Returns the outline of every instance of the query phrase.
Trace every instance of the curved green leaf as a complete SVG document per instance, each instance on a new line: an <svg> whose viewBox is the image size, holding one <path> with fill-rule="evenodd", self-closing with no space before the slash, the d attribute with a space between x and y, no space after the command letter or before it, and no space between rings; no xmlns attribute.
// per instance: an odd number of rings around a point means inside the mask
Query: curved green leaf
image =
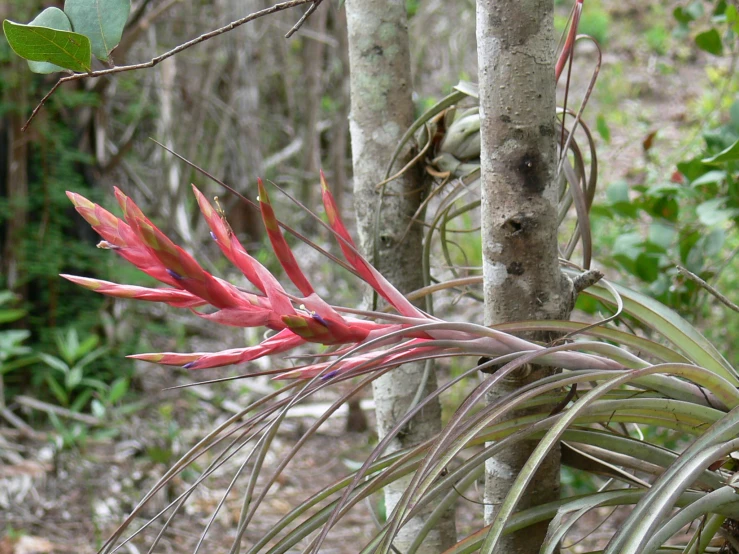
<svg viewBox="0 0 739 554"><path fill-rule="evenodd" d="M620 527L618 533L614 536L606 549L606 554L614 554L628 551L633 548L638 548L639 544L646 541L653 533L661 518L669 509L670 504L674 499L675 494L679 494L685 483L691 483L697 475L697 470L703 471L715 458L707 454L713 454L715 449L721 450L724 445L723 441L735 435L739 429L739 408L735 408L708 429L692 443L653 485L643 502L638 505Z"/></svg>
<svg viewBox="0 0 739 554"><path fill-rule="evenodd" d="M669 518L665 524L649 539L643 551L649 553L654 551L682 528L705 514L713 513L722 508L735 510L739 501L739 496L731 486L725 486L707 494L703 497L681 510L675 515Z"/></svg>
<svg viewBox="0 0 739 554"><path fill-rule="evenodd" d="M739 139L731 145L714 156L702 159L702 163L709 164L721 164L739 160Z"/></svg>
<svg viewBox="0 0 739 554"><path fill-rule="evenodd" d="M28 25L44 27L65 31L72 31L71 23L62 10L54 7L51 7L46 9L29 23ZM29 68L33 73L45 74L62 71L64 71L64 68L54 64L46 62L28 61Z"/></svg>
<svg viewBox="0 0 739 554"><path fill-rule="evenodd" d="M25 25L6 20L3 23L3 30L10 46L19 56L32 62L47 62L42 65L29 64L32 71L44 73L59 71L57 67L80 72L89 72L91 68L91 58L90 41L86 36L60 29L38 25ZM55 8L49 8L36 18L35 23L41 22L62 26L66 16L59 10Z"/></svg>
<svg viewBox="0 0 739 554"><path fill-rule="evenodd" d="M121 39L122 33L129 15L131 5L130 0L65 0L64 11L71 22L73 30L88 37L91 43L92 55L103 61L107 61L112 50L117 46Z"/></svg>
<svg viewBox="0 0 739 554"><path fill-rule="evenodd" d="M667 339L678 349L690 358L694 363L717 373L734 384L739 385L739 374L710 342L688 322L675 312L650 297L618 285L612 284L622 297L624 304L624 312L634 317L657 332ZM582 293L591 296L607 304L614 303L611 295L599 282Z"/></svg>
<svg viewBox="0 0 739 554"><path fill-rule="evenodd" d="M701 49L716 56L722 55L723 51L723 44L719 32L714 28L698 34L695 39L696 45Z"/></svg>

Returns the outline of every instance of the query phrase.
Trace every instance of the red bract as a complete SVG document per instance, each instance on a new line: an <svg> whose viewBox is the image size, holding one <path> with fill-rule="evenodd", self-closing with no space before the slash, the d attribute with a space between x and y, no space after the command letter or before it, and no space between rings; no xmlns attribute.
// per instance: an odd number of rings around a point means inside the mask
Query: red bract
<svg viewBox="0 0 739 554"><path fill-rule="evenodd" d="M198 204L211 230L211 235L224 254L244 275L257 291L244 291L204 270L191 255L175 244L145 216L132 200L116 188L114 192L124 214L125 221L75 193L67 193L77 210L104 239L100 247L111 249L142 271L170 287L157 289L119 284L88 278L63 275L66 279L105 295L166 303L174 307L189 308L200 317L218 324L241 327L266 327L277 332L258 345L212 353L153 353L133 355L136 359L197 369L244 363L261 357L285 352L308 342L344 346L333 354L337 359L286 371L277 378L311 378L322 374L326 378L352 370L367 370L401 364L406 361L462 352L477 355L497 356L542 349L543 347L504 333L468 324L446 323L427 315L412 304L359 254L341 218L324 178L321 173L323 199L328 221L349 264L366 282L401 315L394 317L395 323L384 323L341 314L342 310L330 305L318 296L298 264L282 233L263 183L259 181L259 203L266 229L276 256L290 279L305 297L301 298L289 295L274 275L248 253L233 233L224 216L193 186ZM613 369L621 366L603 358L574 352L559 352L549 356L550 362L564 367Z"/></svg>

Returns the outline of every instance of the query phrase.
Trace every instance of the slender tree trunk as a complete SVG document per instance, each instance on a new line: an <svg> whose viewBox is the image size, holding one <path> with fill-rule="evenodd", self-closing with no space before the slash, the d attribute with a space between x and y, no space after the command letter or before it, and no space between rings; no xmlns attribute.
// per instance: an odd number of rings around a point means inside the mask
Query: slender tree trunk
<svg viewBox="0 0 739 554"><path fill-rule="evenodd" d="M486 325L518 320L568 318L572 303L572 284L559 270L557 242L557 188L555 184L556 160L553 0L477 0L477 28L482 152L482 235L485 311ZM485 502L486 520L490 521L535 445L523 447L494 456L486 464ZM522 501L522 508L557 499L559 494L559 451L548 457ZM537 527L508 536L498 549L501 554L531 554L538 551L546 532L547 521ZM550 368L528 367L520 370L491 394L491 400L507 395L524 385L551 373ZM546 336L530 337L546 341Z"/></svg>
<svg viewBox="0 0 739 554"><path fill-rule="evenodd" d="M339 208L343 207L344 195L347 184L346 157L349 131L348 126L348 121L350 105L349 86L349 68L348 45L346 11L341 7L337 9L334 7L334 29L338 44L338 56L343 77L336 93L336 99L338 103L338 115L335 120L331 134L331 153L333 169L332 181L334 197Z"/></svg>
<svg viewBox="0 0 739 554"><path fill-rule="evenodd" d="M321 164L320 133L318 127L321 112L323 92L324 54L326 47L323 37L326 33L329 5L316 11L309 20L309 29L317 34L315 38L302 37L307 43L305 47L304 56L305 95L303 99L306 109L302 168L304 172L301 199L308 206L316 205L318 198L318 192L315 186L315 176L320 168Z"/></svg>
<svg viewBox="0 0 739 554"><path fill-rule="evenodd" d="M376 261L379 270L404 293L423 286L421 255L422 229L418 224L401 240L409 220L420 204L423 192L423 175L415 169L387 185L382 200L379 226L375 221L376 209L380 200L376 184L382 181L391 155L401 136L413 121L413 110L405 0L346 0L349 48L351 103L350 129L354 175L355 206L362 251L372 260L375 247L379 254ZM424 382L424 368L422 364L408 364L375 381L374 388L378 433L382 436L408 411L419 388L425 386L424 395L435 389L436 381L433 370ZM438 432L441 426L439 404L435 401L423 411L393 443L392 448L396 450L416 444ZM454 517L450 513L426 539L420 551L429 554L440 553L455 542ZM402 529L393 544L401 553L406 551L425 519L425 514L421 514ZM387 514L393 510L409 480L401 480L384 489ZM397 165L397 170L410 160L410 152L406 152Z"/></svg>

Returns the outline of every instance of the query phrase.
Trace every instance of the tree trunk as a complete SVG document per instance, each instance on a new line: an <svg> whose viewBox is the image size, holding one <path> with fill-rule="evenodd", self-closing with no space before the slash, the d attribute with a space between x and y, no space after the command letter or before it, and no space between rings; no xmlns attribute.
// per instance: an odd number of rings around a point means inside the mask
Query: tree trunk
<svg viewBox="0 0 739 554"><path fill-rule="evenodd" d="M307 42L304 48L304 71L305 85L303 101L305 106L305 124L302 168L304 172L301 199L307 206L316 206L318 199L318 191L315 185L315 177L320 169L321 163L320 132L318 126L321 114L323 91L323 86L325 39L329 7L328 5L314 13L309 20L307 27L317 35L313 37L302 36L302 40Z"/></svg>
<svg viewBox="0 0 739 554"><path fill-rule="evenodd" d="M568 318L572 302L572 283L561 272L558 265L556 159L553 0L477 0L477 28L481 129L482 209L482 233L485 315L486 325L519 320ZM491 457L486 464L485 503L486 521L491 521L517 475L534 448L533 442L528 448L518 448ZM559 451L546 460L522 501L520 509L557 499L559 494ZM508 554L530 554L538 551L546 533L547 521L537 526L506 537L497 552ZM526 367L518 371L491 393L490 401L509 394L522 386L553 372L552 368ZM546 341L549 337L540 335L527 337Z"/></svg>
<svg viewBox="0 0 739 554"><path fill-rule="evenodd" d="M410 63L405 0L346 0L349 51L351 108L350 129L354 175L355 206L362 251L371 261L376 247L379 254L375 262L382 273L404 293L423 286L421 255L422 227L416 224L401 241L409 220L421 203L423 191L423 177L420 171L412 170L386 186L382 200L379 226L375 221L376 209L380 200L376 185L382 181L392 152L403 133L413 121ZM419 388L424 386L424 368L422 364L408 364L375 381L374 392L379 435L383 436L409 409ZM441 427L439 402L434 402L426 407L390 447L395 450L411 446L438 433ZM431 554L441 552L456 542L453 514L449 513L427 537L420 551ZM405 526L397 536L394 545L400 552L406 552L425 519L427 512L421 514ZM402 479L385 489L386 511L390 514L410 479ZM432 370L425 382L424 396L436 388L436 379ZM406 151L393 170L399 170L410 158L410 152Z"/></svg>

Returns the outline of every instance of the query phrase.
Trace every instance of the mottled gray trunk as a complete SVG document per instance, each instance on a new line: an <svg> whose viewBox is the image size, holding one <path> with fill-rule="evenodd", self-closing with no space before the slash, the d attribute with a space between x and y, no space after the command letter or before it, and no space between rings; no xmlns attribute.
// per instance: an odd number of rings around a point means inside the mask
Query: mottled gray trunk
<svg viewBox="0 0 739 554"><path fill-rule="evenodd" d="M571 308L572 284L559 270L557 242L557 188L555 184L556 160L553 0L477 0L477 28L482 154L482 238L485 306L485 321L487 325L516 320L568 318ZM486 520L490 522L535 444L506 451L488 460L485 486ZM559 494L559 451L546 460L519 507L523 508L557 499ZM538 551L546 532L547 521L507 537L497 549L502 554L531 554ZM554 370L528 367L521 370L501 384L491 395L491 400L507 395L524 385L542 377ZM532 337L547 340L546 336Z"/></svg>
<svg viewBox="0 0 739 554"><path fill-rule="evenodd" d="M383 180L386 166L401 136L413 121L413 111L406 9L404 0L346 0L349 45L351 104L350 129L354 175L354 187L357 222L362 251L371 259L377 247L377 268L404 293L423 286L421 255L422 227L414 224L409 233L403 236L409 221L421 202L424 187L422 172L414 170L387 185L383 198L379 226L375 222L375 211L380 199L376 185ZM424 365L408 364L375 381L374 390L379 435L383 436L408 410L419 388L423 386ZM441 426L439 402L432 402L391 445L394 450L414 445L437 433ZM420 551L429 554L440 553L455 542L454 520L451 513L428 536ZM394 543L400 553L407 550L425 519L427 512L421 514L402 529ZM385 500L388 513L392 511L409 480L401 480L385 489ZM437 386L433 370L425 383L425 395ZM410 160L410 152L405 152L397 164L397 170Z"/></svg>

